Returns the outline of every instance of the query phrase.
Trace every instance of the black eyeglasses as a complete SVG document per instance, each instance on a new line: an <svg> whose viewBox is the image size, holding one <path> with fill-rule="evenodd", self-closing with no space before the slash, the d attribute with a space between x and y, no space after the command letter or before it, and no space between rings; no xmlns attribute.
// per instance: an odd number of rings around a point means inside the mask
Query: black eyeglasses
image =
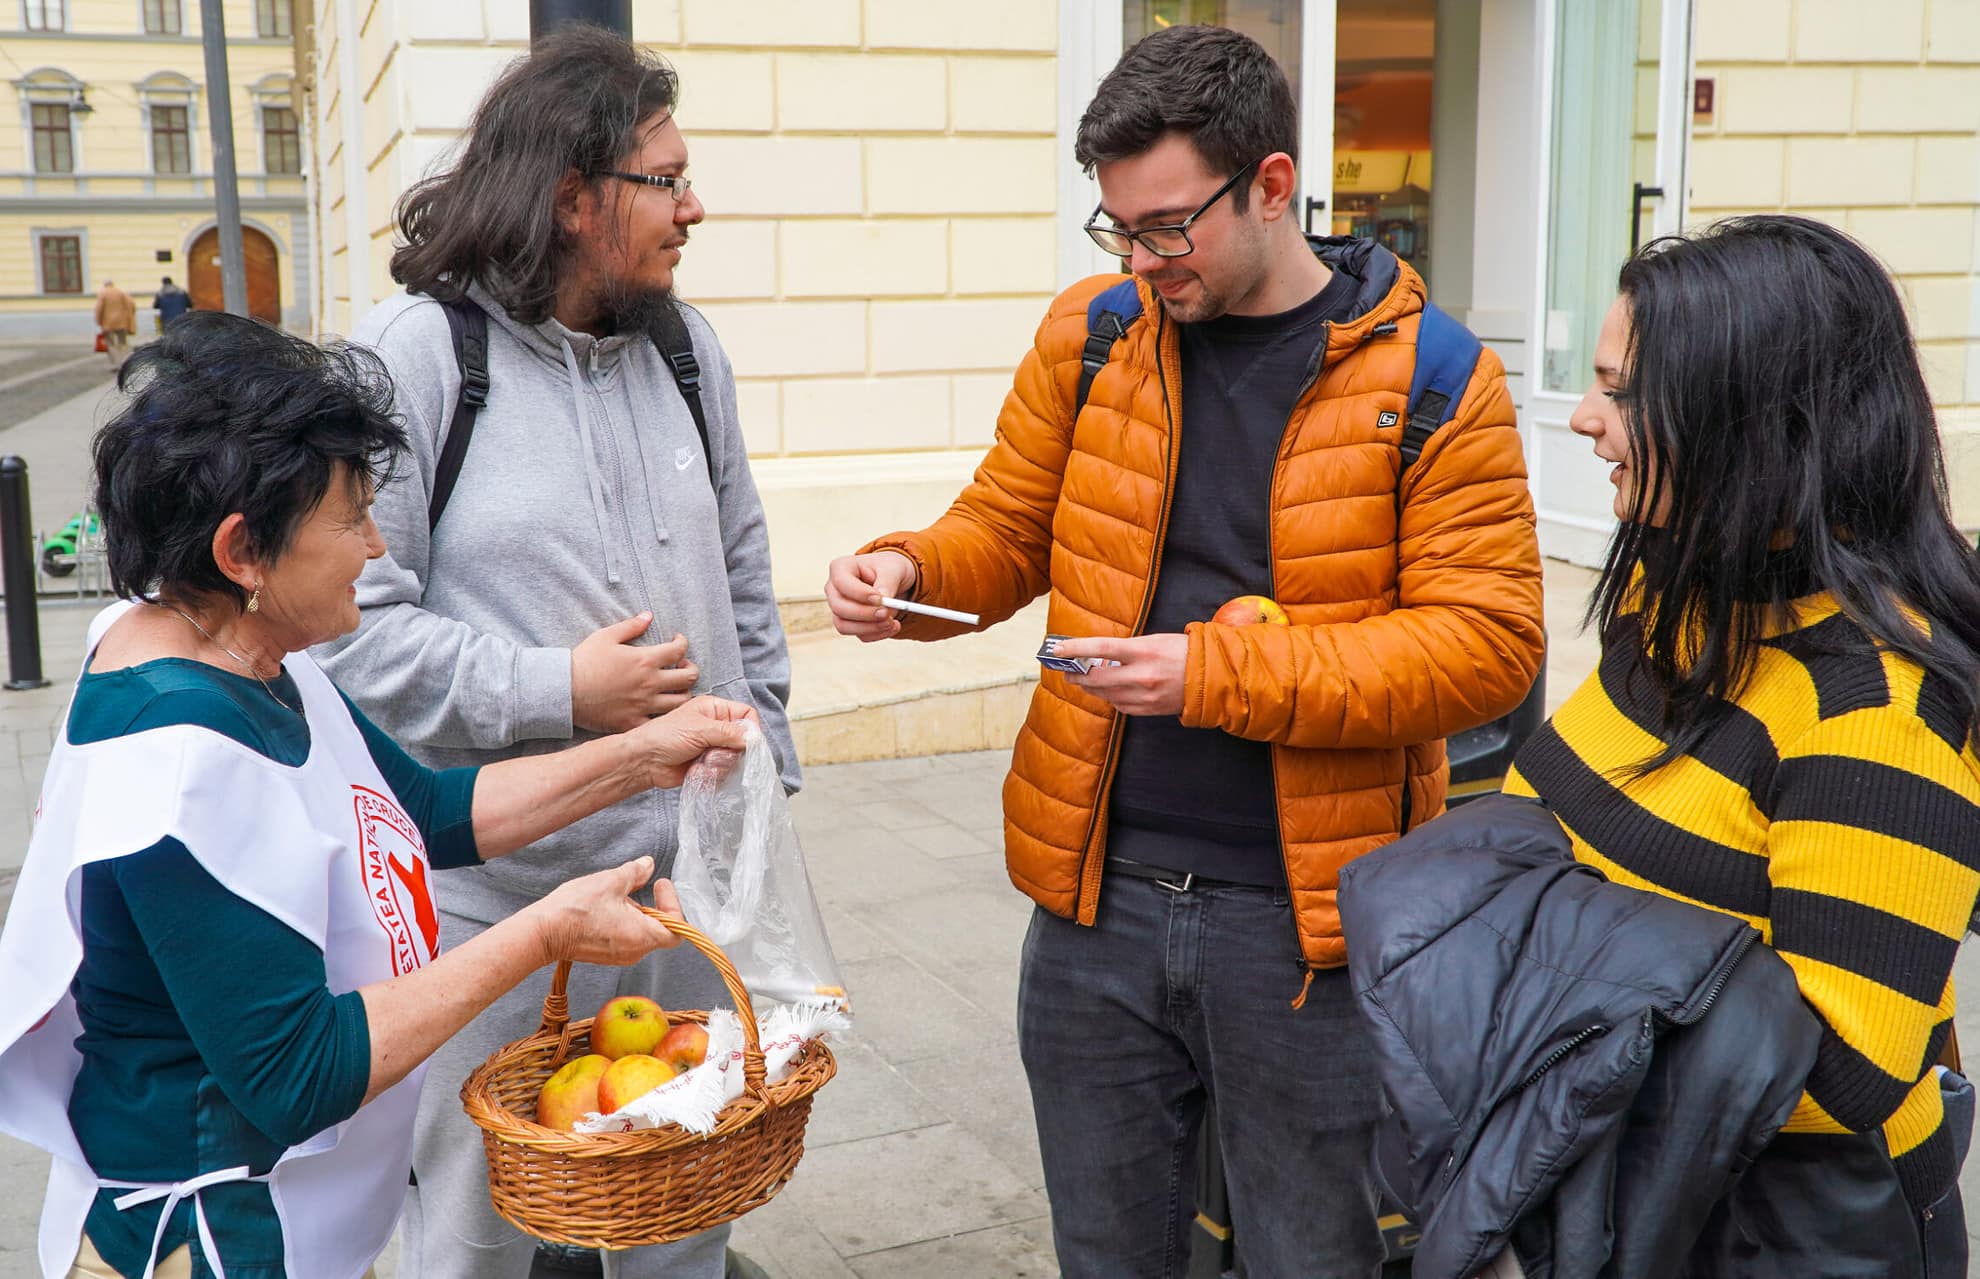
<svg viewBox="0 0 1980 1279"><path fill-rule="evenodd" d="M1131 256L1134 244L1139 243L1153 255L1164 258L1175 258L1190 254L1194 247L1188 233L1190 227L1261 162L1254 161L1237 171L1192 213L1179 223L1146 228L1131 232L1097 223L1104 211L1098 206L1084 225L1084 229L1095 244L1107 253L1125 259Z"/></svg>
<svg viewBox="0 0 1980 1279"><path fill-rule="evenodd" d="M683 176L661 175L613 171L609 171L604 175L632 183L668 190L674 200L678 202L684 198L692 186L692 180Z"/></svg>

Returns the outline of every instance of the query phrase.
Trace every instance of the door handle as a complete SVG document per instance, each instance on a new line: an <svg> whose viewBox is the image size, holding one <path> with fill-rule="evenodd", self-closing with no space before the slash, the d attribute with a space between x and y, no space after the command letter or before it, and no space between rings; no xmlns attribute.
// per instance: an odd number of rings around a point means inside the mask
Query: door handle
<svg viewBox="0 0 1980 1279"><path fill-rule="evenodd" d="M1305 211L1304 218L1306 235L1310 236L1314 234L1313 225L1315 213L1326 210L1327 200L1308 196L1305 201Z"/></svg>
<svg viewBox="0 0 1980 1279"><path fill-rule="evenodd" d="M1641 244L1641 225L1643 209L1643 203L1646 198L1663 198L1664 192L1661 187L1649 186L1637 181L1634 185L1632 205L1630 251L1633 256Z"/></svg>

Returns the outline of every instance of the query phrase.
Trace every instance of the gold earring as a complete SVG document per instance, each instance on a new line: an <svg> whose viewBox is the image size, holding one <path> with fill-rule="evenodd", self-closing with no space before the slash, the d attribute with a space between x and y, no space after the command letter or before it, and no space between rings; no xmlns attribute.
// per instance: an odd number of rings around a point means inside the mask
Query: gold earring
<svg viewBox="0 0 1980 1279"><path fill-rule="evenodd" d="M245 609L246 612L251 614L256 612L259 606L260 588L257 586L251 595Z"/></svg>

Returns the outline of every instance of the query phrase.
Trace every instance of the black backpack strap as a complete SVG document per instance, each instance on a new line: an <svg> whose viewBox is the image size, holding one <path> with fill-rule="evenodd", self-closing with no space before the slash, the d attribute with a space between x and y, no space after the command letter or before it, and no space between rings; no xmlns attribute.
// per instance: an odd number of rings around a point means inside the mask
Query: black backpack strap
<svg viewBox="0 0 1980 1279"><path fill-rule="evenodd" d="M429 532L436 528L456 485L472 436L478 410L486 404L490 385L487 350L487 320L485 312L472 300L463 297L441 301L449 326L454 354L461 381L460 390L444 436L429 504Z"/></svg>
<svg viewBox="0 0 1980 1279"><path fill-rule="evenodd" d="M1128 326L1141 315L1142 305L1134 278L1130 277L1096 295L1088 305L1088 335L1083 348L1073 417L1075 421L1087 401L1094 379L1111 357L1113 347L1126 334Z"/></svg>
<svg viewBox="0 0 1980 1279"><path fill-rule="evenodd" d="M650 337L667 365L689 410L700 438L711 484L715 484L714 464L702 398L699 363L694 350L691 332L678 309L669 307L669 319L659 322Z"/></svg>

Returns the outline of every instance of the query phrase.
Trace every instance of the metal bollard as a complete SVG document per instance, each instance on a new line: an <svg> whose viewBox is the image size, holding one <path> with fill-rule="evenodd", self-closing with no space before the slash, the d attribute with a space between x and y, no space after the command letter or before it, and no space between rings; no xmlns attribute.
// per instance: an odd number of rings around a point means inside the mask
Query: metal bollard
<svg viewBox="0 0 1980 1279"><path fill-rule="evenodd" d="M4 589L10 677L4 686L8 691L46 687L50 681L43 679L35 580L32 560L30 507L27 463L17 455L0 457L0 589Z"/></svg>

